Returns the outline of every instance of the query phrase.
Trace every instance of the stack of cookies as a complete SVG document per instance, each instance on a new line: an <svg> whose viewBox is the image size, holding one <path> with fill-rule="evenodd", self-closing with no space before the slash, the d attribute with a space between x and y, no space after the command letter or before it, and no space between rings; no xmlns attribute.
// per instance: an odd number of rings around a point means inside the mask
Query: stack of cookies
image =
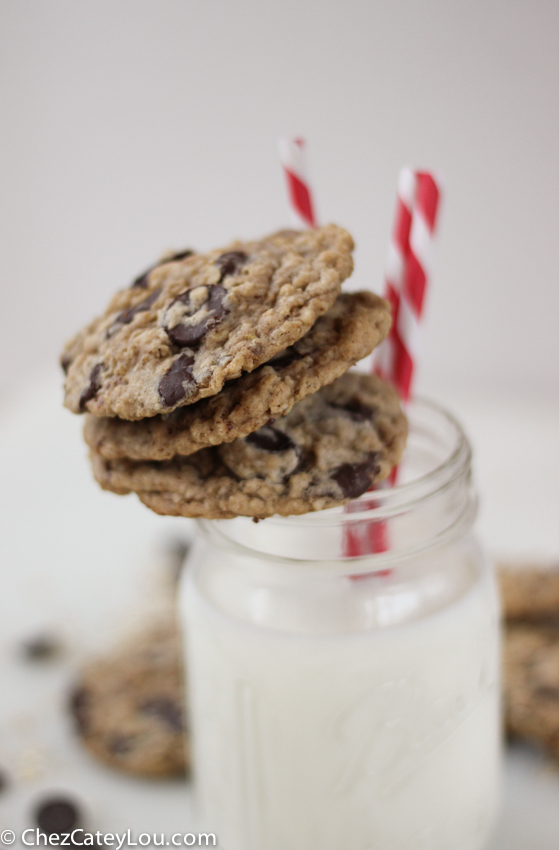
<svg viewBox="0 0 559 850"><path fill-rule="evenodd" d="M386 477L401 457L408 432L396 393L376 377L347 371L385 338L391 324L389 304L370 292L341 294L341 283L352 273L353 238L339 226L331 225L304 232L281 231L258 241L234 244L202 255L186 251L166 257L115 295L105 312L68 343L60 361L67 374L64 404L75 413L86 413L85 438L90 447L94 475L103 488L121 494L135 492L144 504L161 514L211 518L252 517L299 514L343 504L367 491L374 482Z"/></svg>

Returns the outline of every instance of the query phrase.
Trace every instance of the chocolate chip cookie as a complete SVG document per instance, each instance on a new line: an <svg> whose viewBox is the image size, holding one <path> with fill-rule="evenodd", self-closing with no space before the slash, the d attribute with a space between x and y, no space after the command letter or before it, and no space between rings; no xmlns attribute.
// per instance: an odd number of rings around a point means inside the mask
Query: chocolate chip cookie
<svg viewBox="0 0 559 850"><path fill-rule="evenodd" d="M276 514L291 515L320 510L343 504L367 491L373 483L386 477L402 455L407 435L407 423L395 391L375 376L349 372L295 405L289 413L243 438L199 451L187 457L177 456L167 461L134 461L127 459L108 460L95 452L91 453L94 475L103 488L122 494L136 491L141 501L157 513L195 517L226 518L242 515L262 518Z"/></svg>
<svg viewBox="0 0 559 850"><path fill-rule="evenodd" d="M545 748L559 759L559 627L514 624L507 627L504 645L504 688L506 725L510 734L531 740Z"/></svg>
<svg viewBox="0 0 559 850"><path fill-rule="evenodd" d="M65 403L69 410L134 420L172 411L218 393L225 382L250 372L299 340L337 299L342 281L352 272L352 237L340 227L330 225L305 232L282 231L258 241L233 243L230 247L201 254L178 255L148 271L128 288L116 294L103 314L68 343L60 361L66 370Z"/></svg>
<svg viewBox="0 0 559 850"><path fill-rule="evenodd" d="M97 417L87 414L84 435L90 447L107 459L126 458L137 460L165 460L177 455L188 455L204 447L233 441L257 430L269 421L286 415L296 403L339 377L383 340L390 326L390 315L387 303L372 293L341 294L334 304L299 341L259 368L225 384L220 393L167 414L132 422L114 417Z"/></svg>
<svg viewBox="0 0 559 850"><path fill-rule="evenodd" d="M78 733L91 753L109 765L132 774L151 777L164 777L184 774L189 762L184 720L183 679L180 658L180 638L175 620L172 616L165 625L155 626L136 638L133 643L93 663L84 673L72 696L70 708L75 721Z"/></svg>
<svg viewBox="0 0 559 850"><path fill-rule="evenodd" d="M559 565L518 564L514 565L507 565L501 564L498 573L504 612L507 619L516 620L539 620L555 616L559 619Z"/></svg>

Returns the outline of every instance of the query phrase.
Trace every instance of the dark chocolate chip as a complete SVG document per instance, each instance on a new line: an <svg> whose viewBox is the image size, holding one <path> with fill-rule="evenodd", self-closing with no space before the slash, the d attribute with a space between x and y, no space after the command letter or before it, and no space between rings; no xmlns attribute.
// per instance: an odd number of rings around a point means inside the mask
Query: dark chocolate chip
<svg viewBox="0 0 559 850"><path fill-rule="evenodd" d="M218 472L218 474L226 475L230 477L235 481L239 482L243 480L240 476L221 459L221 468Z"/></svg>
<svg viewBox="0 0 559 850"><path fill-rule="evenodd" d="M341 465L332 473L330 477L337 482L346 498L354 499L366 492L372 484L375 477L378 473L380 468L377 462L380 452L369 452L368 459L360 463L345 463Z"/></svg>
<svg viewBox="0 0 559 850"><path fill-rule="evenodd" d="M274 358L263 365L269 365L277 369L282 369L303 358L304 355L300 354L294 349L290 347L275 358Z"/></svg>
<svg viewBox="0 0 559 850"><path fill-rule="evenodd" d="M82 392L79 399L79 408L80 412L84 412L87 404L91 399L93 399L101 387L101 380L100 378L103 366L103 363L98 363L92 368L89 378L89 384Z"/></svg>
<svg viewBox="0 0 559 850"><path fill-rule="evenodd" d="M216 284L208 287L209 289L209 297L205 307L211 312L214 319L222 319L229 311L228 307L223 302L227 294L227 290Z"/></svg>
<svg viewBox="0 0 559 850"><path fill-rule="evenodd" d="M22 651L25 658L31 661L40 661L49 660L60 654L61 648L59 641L54 636L44 635L38 635L25 641L22 646Z"/></svg>
<svg viewBox="0 0 559 850"><path fill-rule="evenodd" d="M347 412L354 421L362 421L373 420L377 409L364 405L357 397L354 397L342 404L332 404L333 407Z"/></svg>
<svg viewBox="0 0 559 850"><path fill-rule="evenodd" d="M62 368L65 374L67 374L72 361L72 358L67 354L65 354L61 357L60 362L61 368Z"/></svg>
<svg viewBox="0 0 559 850"><path fill-rule="evenodd" d="M227 275L232 275L248 261L249 257L245 252L239 251L232 251L222 254L214 263L219 267L221 272L220 283Z"/></svg>
<svg viewBox="0 0 559 850"><path fill-rule="evenodd" d="M136 314L147 311L157 299L162 289L155 289L148 297L138 304L133 307L127 309L118 314L114 321L114 324L130 324Z"/></svg>
<svg viewBox="0 0 559 850"><path fill-rule="evenodd" d="M154 697L145 701L140 705L140 709L143 713L154 717L161 720L174 732L182 732L184 727L182 710L181 706L170 699L165 697Z"/></svg>
<svg viewBox="0 0 559 850"><path fill-rule="evenodd" d="M159 264L160 265L181 260L191 256L195 253L189 249L176 253L169 257Z"/></svg>
<svg viewBox="0 0 559 850"><path fill-rule="evenodd" d="M64 833L69 833L78 826L80 819L80 812L76 802L64 797L54 797L39 804L36 809L35 814L35 822L39 829L49 835Z"/></svg>
<svg viewBox="0 0 559 850"><path fill-rule="evenodd" d="M165 328L170 341L175 345L182 347L187 346L192 347L197 346L206 334L208 328L204 320L202 323L193 325L184 325L180 324L172 328Z"/></svg>
<svg viewBox="0 0 559 850"><path fill-rule="evenodd" d="M158 389L160 398L166 407L171 407L175 405L186 396L187 392L188 384L195 386L195 381L192 375L191 367L195 359L191 353L183 352L173 363L168 371L160 380Z"/></svg>
<svg viewBox="0 0 559 850"><path fill-rule="evenodd" d="M155 269L167 263L180 260L191 256L194 252L191 250L185 250L163 260L150 267L136 278L132 283L130 288L147 288L149 284L149 274Z"/></svg>
<svg viewBox="0 0 559 850"><path fill-rule="evenodd" d="M208 313L199 324L179 324L171 328L165 327L166 332L171 342L178 346L193 346L199 343L209 330L222 320L225 315L229 312L223 301L228 291L216 284L208 286L208 297L203 306ZM191 291L187 290L176 298L171 304L170 309L175 303L180 303L186 306L190 305Z"/></svg>
<svg viewBox="0 0 559 850"><path fill-rule="evenodd" d="M89 729L89 720L88 711L90 700L89 693L85 687L79 687L74 690L70 697L70 709L76 721L79 731L83 734Z"/></svg>
<svg viewBox="0 0 559 850"><path fill-rule="evenodd" d="M297 465L290 474L292 475L309 470L310 470L316 461L314 452L302 448L302 447L297 446L299 459Z"/></svg>
<svg viewBox="0 0 559 850"><path fill-rule="evenodd" d="M0 768L0 793L6 791L10 784L8 778L7 774L2 770Z"/></svg>
<svg viewBox="0 0 559 850"><path fill-rule="evenodd" d="M113 755L124 755L129 752L133 747L134 737L119 734L115 734L107 741L107 747Z"/></svg>
<svg viewBox="0 0 559 850"><path fill-rule="evenodd" d="M557 701L559 700L559 687L555 687L548 685L540 685L535 688L536 695L543 697L541 698Z"/></svg>
<svg viewBox="0 0 559 850"><path fill-rule="evenodd" d="M143 289L148 288L149 282L149 275L152 270L158 266L152 266L143 273L133 280L132 285L131 283L130 288L138 288Z"/></svg>
<svg viewBox="0 0 559 850"><path fill-rule="evenodd" d="M265 425L257 431L250 434L245 438L247 442L263 450L276 453L283 452L290 450L297 450L297 446L289 436L280 430L270 425Z"/></svg>

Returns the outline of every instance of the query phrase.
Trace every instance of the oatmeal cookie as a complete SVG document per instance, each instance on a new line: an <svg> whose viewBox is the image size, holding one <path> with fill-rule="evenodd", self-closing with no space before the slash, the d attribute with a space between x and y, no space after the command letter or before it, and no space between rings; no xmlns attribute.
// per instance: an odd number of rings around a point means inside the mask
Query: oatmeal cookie
<svg viewBox="0 0 559 850"><path fill-rule="evenodd" d="M136 460L165 460L177 455L188 455L205 447L233 441L257 430L269 421L286 415L296 403L338 378L384 339L390 326L390 315L387 303L372 293L341 294L328 312L319 319L306 335L271 361L233 381L227 383L218 394L167 414L132 422L116 418L87 416L84 431L85 440L95 452L108 459L125 458Z"/></svg>
<svg viewBox="0 0 559 850"><path fill-rule="evenodd" d="M500 564L498 571L499 582L505 617L511 620L538 620L555 617L559 620L559 564L546 566L535 564Z"/></svg>
<svg viewBox="0 0 559 850"><path fill-rule="evenodd" d="M515 624L507 626L504 644L504 687L506 724L510 734L531 740L545 748L559 759L559 628L522 624Z"/></svg>
<svg viewBox="0 0 559 850"><path fill-rule="evenodd" d="M152 777L164 777L184 774L189 762L189 757L185 735L183 681L180 657L180 638L175 620L172 616L168 623L151 627L129 644L94 662L85 670L71 698L71 712L75 720L78 733L91 753L107 764L131 774Z"/></svg>
<svg viewBox="0 0 559 850"><path fill-rule="evenodd" d="M224 249L174 258L155 267L128 288L116 294L103 314L68 343L60 361L66 370L65 405L75 413L90 412L98 416L115 416L133 421L171 411L218 393L227 381L251 371L298 341L335 302L343 280L352 272L352 237L340 227L330 225L302 232L284 230L256 242L235 242Z"/></svg>
<svg viewBox="0 0 559 850"><path fill-rule="evenodd" d="M136 492L142 501L156 513L209 518L229 518L240 515L262 518L276 514L290 515L325 509L346 503L367 491L373 483L386 477L402 455L407 435L407 423L395 391L375 376L350 372L295 405L287 415L242 438L214 447L203 449L187 457L177 456L167 461L134 461L127 459L108 460L95 452L91 453L94 475L103 488L121 494Z"/></svg>

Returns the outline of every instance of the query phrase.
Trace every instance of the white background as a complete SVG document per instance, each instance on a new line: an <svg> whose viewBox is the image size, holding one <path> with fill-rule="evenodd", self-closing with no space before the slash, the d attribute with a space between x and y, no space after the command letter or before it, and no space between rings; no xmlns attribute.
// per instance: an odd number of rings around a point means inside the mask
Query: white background
<svg viewBox="0 0 559 850"><path fill-rule="evenodd" d="M150 559L166 536L184 532L183 521L154 517L134 501L99 492L89 478L77 418L60 408L55 363L62 343L165 249L191 246L200 250L283 227L289 219L276 145L278 135L302 134L308 138L311 174L320 219L345 225L357 239L355 286L380 290L399 168L404 164L439 171L446 188L425 321L419 386L457 413L473 439L482 508L478 527L493 554L548 559L559 555L559 412L556 395L559 372L559 5L553 0L298 0L189 0L2 0L0 7L0 305L0 541L2 573L0 600L0 768L8 769L13 785L0 799L0 827L27 825L31 802L56 782L86 795L99 826L127 825L160 830L183 819L183 790L122 780L89 761L70 734L61 689L85 655L127 628L152 591ZM519 752L509 758L504 808L494 850L552 850L558 834L557 774ZM58 629L68 650L59 666L33 673L18 662L18 643L35 631Z"/></svg>
<svg viewBox="0 0 559 850"><path fill-rule="evenodd" d="M276 139L285 133L306 135L319 217L348 227L357 241L355 285L380 290L399 167L405 164L439 171L446 189L424 332L422 375L430 387L447 380L507 385L522 393L526 382L550 392L550 380L559 376L559 37L559 5L553 0L297 0L203 0L3 0L0 10L1 115L0 164L2 325L0 339L0 381L9 383L56 358L63 341L104 306L111 292L127 283L166 248L192 246L201 250L228 242L233 236L252 237L283 226L288 220L283 181L277 160Z"/></svg>

